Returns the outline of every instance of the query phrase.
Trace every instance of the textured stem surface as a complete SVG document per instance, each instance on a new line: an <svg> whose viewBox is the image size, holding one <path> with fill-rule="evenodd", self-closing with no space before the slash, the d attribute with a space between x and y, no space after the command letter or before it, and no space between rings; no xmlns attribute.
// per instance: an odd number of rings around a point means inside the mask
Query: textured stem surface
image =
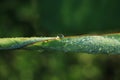
<svg viewBox="0 0 120 80"><path fill-rule="evenodd" d="M39 37L23 38L25 37L21 38L0 38L0 50L8 50L21 49L36 50L53 51L68 52L79 53L77 52L84 53L94 53L111 54L120 54L120 34L118 33L114 34L98 35L86 36L82 36L66 37L62 38L58 37Z"/></svg>

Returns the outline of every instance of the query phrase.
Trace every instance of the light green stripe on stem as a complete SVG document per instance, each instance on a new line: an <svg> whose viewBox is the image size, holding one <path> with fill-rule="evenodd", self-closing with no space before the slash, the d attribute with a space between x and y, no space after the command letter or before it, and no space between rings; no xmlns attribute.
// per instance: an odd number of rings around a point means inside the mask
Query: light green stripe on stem
<svg viewBox="0 0 120 80"><path fill-rule="evenodd" d="M0 38L0 50L6 50L15 49L22 48L26 46L37 42L44 41L48 40L55 39L55 37L40 37L42 38L38 37L32 37L28 38L22 37L19 37L15 38Z"/></svg>

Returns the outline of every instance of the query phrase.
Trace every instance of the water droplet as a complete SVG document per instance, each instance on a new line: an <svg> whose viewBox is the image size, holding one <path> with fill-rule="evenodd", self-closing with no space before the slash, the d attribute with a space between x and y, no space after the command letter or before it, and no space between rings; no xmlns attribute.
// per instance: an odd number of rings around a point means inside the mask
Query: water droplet
<svg viewBox="0 0 120 80"><path fill-rule="evenodd" d="M103 48L99 48L99 51L103 50L101 49Z"/></svg>
<svg viewBox="0 0 120 80"><path fill-rule="evenodd" d="M64 36L63 34L59 34L58 36L57 34L57 38L61 39L65 37Z"/></svg>

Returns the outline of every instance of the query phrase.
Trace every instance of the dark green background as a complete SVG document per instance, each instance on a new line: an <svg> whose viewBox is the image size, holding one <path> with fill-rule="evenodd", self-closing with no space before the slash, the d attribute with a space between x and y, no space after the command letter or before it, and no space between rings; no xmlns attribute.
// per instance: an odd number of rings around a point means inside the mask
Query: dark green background
<svg viewBox="0 0 120 80"><path fill-rule="evenodd" d="M65 36L69 36L85 34L99 34L103 33L120 32L120 0L0 0L0 37L21 37L42 36L56 36L59 34L64 34ZM0 51L0 80L102 80L120 80L119 73L120 75L120 65L119 61L120 59L119 55L95 55L76 53L77 54L69 53L63 53L59 52L55 53L49 52L29 51L20 50L16 51Z"/></svg>

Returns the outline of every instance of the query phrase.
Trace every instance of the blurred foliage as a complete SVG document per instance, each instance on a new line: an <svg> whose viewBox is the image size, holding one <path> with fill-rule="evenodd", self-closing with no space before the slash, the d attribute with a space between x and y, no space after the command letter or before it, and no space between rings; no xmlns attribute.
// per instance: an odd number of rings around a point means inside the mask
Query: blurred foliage
<svg viewBox="0 0 120 80"><path fill-rule="evenodd" d="M100 33L115 32L119 32L120 30L119 28L120 24L120 9L119 11L120 6L119 5L120 1L118 0L0 0L0 37L6 37L37 36L55 36L56 34L75 35L85 34L92 33ZM120 62L119 64L120 56L118 55L96 55L84 54L78 53L80 54L65 53L67 54L59 53L43 52L43 53L32 51L0 51L0 80L102 80L100 79L107 80L120 80L119 73L120 75Z"/></svg>

